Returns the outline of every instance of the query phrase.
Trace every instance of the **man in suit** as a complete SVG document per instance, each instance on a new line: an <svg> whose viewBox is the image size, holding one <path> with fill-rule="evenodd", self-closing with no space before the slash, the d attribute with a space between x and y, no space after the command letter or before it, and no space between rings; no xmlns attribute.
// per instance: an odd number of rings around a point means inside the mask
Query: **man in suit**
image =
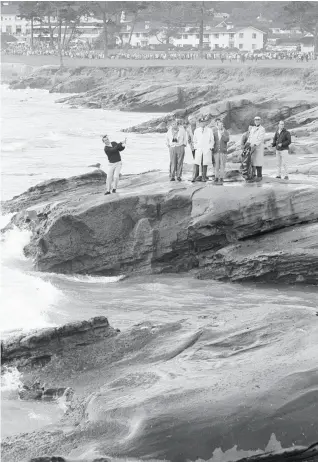
<svg viewBox="0 0 318 462"><path fill-rule="evenodd" d="M215 162L215 179L214 183L217 185L223 185L223 182L225 173L225 169L227 154L227 145L229 141L229 134L227 130L225 130L223 123L220 119L216 119L216 127L214 130L214 139L215 141L213 151Z"/></svg>
<svg viewBox="0 0 318 462"><path fill-rule="evenodd" d="M279 121L278 128L274 136L272 146L276 148L276 154L278 173L276 178L281 178L282 167L283 168L284 174L284 179L287 180L289 179L288 174L288 164L289 146L291 143L291 137L290 132L285 129L284 121Z"/></svg>

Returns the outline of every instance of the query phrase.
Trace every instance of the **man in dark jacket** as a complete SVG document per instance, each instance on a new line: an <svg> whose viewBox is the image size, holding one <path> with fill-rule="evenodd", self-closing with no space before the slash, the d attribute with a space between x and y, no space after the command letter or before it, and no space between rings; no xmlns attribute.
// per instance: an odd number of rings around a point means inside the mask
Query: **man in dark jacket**
<svg viewBox="0 0 318 462"><path fill-rule="evenodd" d="M229 133L224 129L223 123L220 119L216 119L216 128L213 132L214 136L214 142L213 153L215 160L215 179L214 183L218 185L223 185L223 182L225 173L225 169L227 154L227 145L229 141Z"/></svg>
<svg viewBox="0 0 318 462"><path fill-rule="evenodd" d="M283 168L284 174L284 179L287 180L289 179L288 174L288 166L289 146L291 143L291 137L290 132L285 129L284 125L284 121L279 121L278 128L274 136L272 146L276 148L276 154L278 173L276 178L281 178L281 173Z"/></svg>
<svg viewBox="0 0 318 462"><path fill-rule="evenodd" d="M114 142L110 142L108 136L104 134L102 140L105 145L104 151L108 158L109 163L108 165L108 169L106 183L106 190L105 195L111 194L111 191L116 194L116 191L122 166L122 164L120 152L124 150L126 141L120 143Z"/></svg>

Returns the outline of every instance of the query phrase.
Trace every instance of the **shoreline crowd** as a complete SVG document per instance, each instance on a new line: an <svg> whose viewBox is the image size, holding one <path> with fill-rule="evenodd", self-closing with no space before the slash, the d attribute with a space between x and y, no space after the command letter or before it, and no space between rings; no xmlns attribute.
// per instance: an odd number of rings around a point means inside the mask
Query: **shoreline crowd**
<svg viewBox="0 0 318 462"><path fill-rule="evenodd" d="M154 59L161 60L192 60L203 59L211 61L216 60L223 62L235 62L244 63L248 61L255 62L267 60L285 60L300 62L308 62L318 58L312 53L304 53L293 51L279 52L275 51L253 52L204 51L202 57L198 51L181 51L177 50L161 51L149 50L141 52L140 50L133 50L126 51L110 52L108 58L114 60L118 59L137 60L150 60ZM57 46L52 47L46 42L36 42L32 48L29 44L21 43L10 43L2 52L7 55L46 56L59 56L59 51ZM66 57L88 59L104 59L104 52L101 50L93 49L86 43L80 42L62 50L62 55Z"/></svg>
<svg viewBox="0 0 318 462"><path fill-rule="evenodd" d="M222 186L225 178L228 149L228 144L230 140L230 134L225 128L222 120L218 118L214 120L206 116L196 119L190 116L187 121L180 119L174 119L171 124L166 135L166 143L170 156L169 175L170 181L182 181L183 167L186 147L190 148L193 159L193 170L191 182L194 183L198 181L206 182L210 179L213 180L213 184ZM255 116L249 125L241 140L241 161L240 172L247 183L261 182L263 177L265 128L261 125L261 116ZM126 148L126 140L120 143L114 141L110 142L108 135L103 135L102 140L105 146L104 150L109 162L107 175L105 196L116 192L122 166L121 152ZM280 120L272 142L272 147L276 149L277 172L276 178L281 179L288 180L288 165L289 147L291 143L291 134L285 127L284 121ZM212 175L208 175L208 170L212 167Z"/></svg>

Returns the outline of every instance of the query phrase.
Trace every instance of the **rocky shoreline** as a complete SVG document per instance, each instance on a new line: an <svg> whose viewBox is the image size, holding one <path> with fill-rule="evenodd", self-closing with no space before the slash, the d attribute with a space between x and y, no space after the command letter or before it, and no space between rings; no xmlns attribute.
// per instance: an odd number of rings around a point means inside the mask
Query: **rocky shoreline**
<svg viewBox="0 0 318 462"><path fill-rule="evenodd" d="M113 109L128 111L155 112L170 113L137 126L133 126L125 130L141 133L156 132L166 132L169 121L176 115L180 117L206 115L212 118L222 117L227 127L234 133L243 132L256 113L261 113L267 130L272 131L281 117L290 128L295 129L302 126L302 132L313 133L317 131L318 98L317 93L318 72L315 66L304 69L298 68L282 69L269 66L264 68L249 65L239 68L221 67L210 68L187 66L157 67L95 68L85 67L60 69L56 66L44 66L15 80L11 81L10 88L15 89L28 88L43 88L55 93L74 93L73 97L59 98L56 102L68 104L75 108L79 107Z"/></svg>
<svg viewBox="0 0 318 462"><path fill-rule="evenodd" d="M265 175L263 183L245 184L234 164L222 189L209 183L189 183L191 167L186 165L182 183L170 184L167 172L157 171L121 177L119 193L104 197L105 173L99 169L85 175L46 181L3 203L1 212L14 214L3 235L14 227L30 230L31 240L24 250L37 270L64 273L135 276L139 274L182 273L201 279L241 282L245 281L318 285L318 170L316 157L318 142L317 109L317 71L298 69L292 76L289 70L263 70L124 69L76 69L59 72L52 67L42 68L11 84L11 88L45 88L51 91L77 93L61 101L73 106L114 108L123 110L172 111L169 115L130 129L141 133L164 131L173 114L185 115L202 113L224 117L233 133L240 132L248 119L261 110L269 131L282 115L293 130L294 145L291 163L292 179L287 183ZM62 326L37 330L12 337L2 342L2 364L6 367L18 367L24 384L46 383L46 390L74 390L61 421L44 429L5 438L2 442L3 462L101 462L125 458L180 461L208 459L225 451L243 452L241 461L267 461L301 460L312 462L318 459L316 447L309 448L316 437L318 375L316 364L317 308L300 308L296 297L294 306L270 308L265 302L261 309L233 305L220 313L207 302L207 313L190 326L187 321L155 323L147 321L121 332L109 325L107 317L103 316ZM229 158L235 163L239 146L232 143ZM263 82L254 83L262 74ZM263 454L278 450L280 454Z"/></svg>

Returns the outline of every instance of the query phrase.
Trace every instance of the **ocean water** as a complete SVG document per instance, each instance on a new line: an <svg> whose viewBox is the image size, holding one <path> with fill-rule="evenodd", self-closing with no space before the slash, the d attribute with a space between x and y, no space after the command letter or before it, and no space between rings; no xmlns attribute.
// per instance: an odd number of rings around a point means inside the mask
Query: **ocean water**
<svg viewBox="0 0 318 462"><path fill-rule="evenodd" d="M269 286L260 284L237 284L195 280L187 276L174 275L148 276L124 279L34 272L30 261L23 256L23 248L29 241L29 234L15 229L3 237L1 243L1 334L4 338L18 331L61 324L98 315L107 315L111 325L124 331L139 323L175 323L181 327L179 333L166 337L164 347L158 339L157 347L164 357L154 366L142 361L130 364L128 373L136 379L133 387L122 387L120 395L111 386L107 393L125 418L129 431L116 442L117 453L122 456L167 458L173 460L200 459L226 462L270 448L275 449L313 443L314 419L309 397L318 390L317 369L317 289L312 287ZM99 162L107 168L100 135L107 133L112 139L121 140L124 136L120 129L146 121L150 117L145 114L71 108L54 102L60 96L39 90L24 90L12 91L2 85L1 130L2 134L1 185L2 200L7 199L46 179L71 176L89 171L89 165ZM23 402L18 400L17 391L22 378L16 369L10 369L2 375L2 437L34 430L56 423L63 413L63 407L59 404ZM124 164L123 173L136 173L153 169L167 169L168 157L163 135L128 134L127 150L123 155ZM219 430L211 431L216 404L224 407L241 401L246 413L259 429L250 439L244 432L242 425L235 430L227 423L230 434L221 438ZM275 416L261 427L259 416L260 406L251 406L259 391L266 417ZM299 432L295 423L299 406L306 410L308 418ZM176 433L166 431L168 411L176 420ZM157 378L145 394L145 386L141 380L150 374ZM183 459L177 458L178 447L189 447ZM7 223L11 216L1 216L1 228ZM238 421L243 414L233 412L233 419ZM105 451L112 451L111 443L105 443ZM99 414L92 404L92 415ZM176 346L181 346L177 354L173 353ZM117 449L124 440L124 450ZM99 403L96 409L103 408L104 403ZM72 455L83 455L83 451ZM150 408L152 419L150 428Z"/></svg>

